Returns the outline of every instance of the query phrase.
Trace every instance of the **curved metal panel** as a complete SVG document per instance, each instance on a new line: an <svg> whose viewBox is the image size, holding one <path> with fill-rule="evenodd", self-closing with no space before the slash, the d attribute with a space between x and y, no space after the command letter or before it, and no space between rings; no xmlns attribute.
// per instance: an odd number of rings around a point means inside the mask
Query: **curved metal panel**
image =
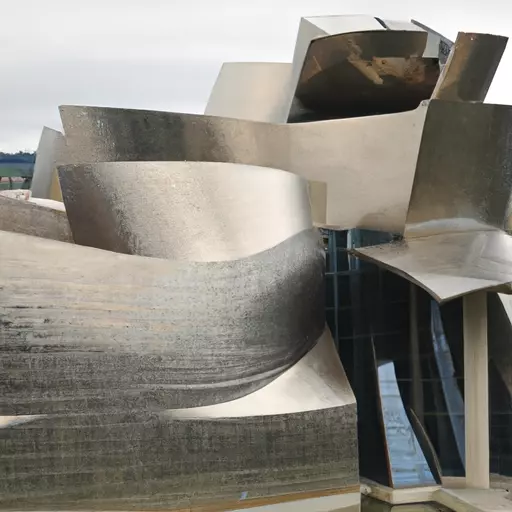
<svg viewBox="0 0 512 512"><path fill-rule="evenodd" d="M406 278L422 287L438 301L443 302L479 290L493 290L497 288L501 291L508 292L512 281L512 238L501 231L472 231L456 233L446 233L425 237L416 238L398 243L351 250L354 254L386 268Z"/></svg>
<svg viewBox="0 0 512 512"><path fill-rule="evenodd" d="M295 98L299 101L301 109L313 112L322 118L341 118L400 112L415 109L424 100L430 97L439 77L439 66L437 58L427 58L423 57L427 41L427 33L417 28L414 30L389 31L385 30L347 33L334 35L313 40L308 48L295 90ZM300 111L292 108L288 121L300 120Z"/></svg>
<svg viewBox="0 0 512 512"><path fill-rule="evenodd" d="M485 34L460 32L452 48L435 89L432 94L432 98L444 100L459 101L484 101L500 62L508 41L507 37Z"/></svg>
<svg viewBox="0 0 512 512"><path fill-rule="evenodd" d="M510 157L512 146L512 106L441 101L432 100L426 118L409 207L405 234L408 238L446 232L480 229L505 229L511 206L512 180L512 161Z"/></svg>
<svg viewBox="0 0 512 512"><path fill-rule="evenodd" d="M23 424L0 429L2 452L0 465L0 491L3 506L11 510L127 510L127 502L134 510L232 510L265 504L264 510L287 501L337 494L342 504L345 495L359 493L357 450L356 404L344 406L294 414L201 420L172 420L147 412L126 411L122 414L101 414L53 415Z"/></svg>
<svg viewBox="0 0 512 512"><path fill-rule="evenodd" d="M269 250L235 261L207 263L174 262L167 260L126 255L0 231L0 287L2 307L0 314L0 336L3 396L0 402L0 414L40 414L69 411L124 411L134 409L192 407L232 400L262 387L294 364L313 346L324 330L324 252L315 229L301 232Z"/></svg>
<svg viewBox="0 0 512 512"><path fill-rule="evenodd" d="M512 238L504 232L510 212L512 185L512 163L510 158L512 125L512 107L495 105L432 100L427 114L409 208L404 241L397 244L361 249L354 252L403 275L423 287L438 300L448 300L474 291L502 287L507 291L512 280Z"/></svg>
<svg viewBox="0 0 512 512"><path fill-rule="evenodd" d="M7 197L0 196L0 230L5 231L35 236L65 242L73 243L73 239L66 213L53 208L36 204L27 200L12 199Z"/></svg>
<svg viewBox="0 0 512 512"><path fill-rule="evenodd" d="M314 222L318 225L342 229L357 227L387 231L403 232L427 105L421 105L416 110L397 114L310 123L283 125L215 117L148 111L94 107L65 106L60 109L65 130L68 154L64 161L78 164L115 161L195 161L228 162L269 167L290 171L310 181L326 183L326 194L315 194L316 199L327 204L313 204Z"/></svg>
<svg viewBox="0 0 512 512"><path fill-rule="evenodd" d="M161 414L165 417L175 419L201 419L231 417L240 417L288 414L344 406L355 403L355 398L338 355L329 329L327 327L316 344L302 359L272 382L259 390L236 400L215 405L196 408L168 410Z"/></svg>
<svg viewBox="0 0 512 512"><path fill-rule="evenodd" d="M209 98L205 111L206 115L230 117L255 121L274 122L286 122L288 115L286 105L289 95L288 89L291 78L292 65L288 63L269 63L248 62L244 63L224 63L220 71Z"/></svg>
<svg viewBox="0 0 512 512"><path fill-rule="evenodd" d="M312 227L307 183L296 175L280 170L226 163L182 162L121 162L90 165L60 167L60 179L69 218L76 243L122 253L190 261L217 261L239 259L264 251L307 229Z"/></svg>
<svg viewBox="0 0 512 512"><path fill-rule="evenodd" d="M57 156L61 150L61 148L65 143L63 135L59 132L44 126L36 153L36 157L34 169L34 173L31 186L32 196L36 198L51 199L51 194L52 182L53 174L57 166Z"/></svg>

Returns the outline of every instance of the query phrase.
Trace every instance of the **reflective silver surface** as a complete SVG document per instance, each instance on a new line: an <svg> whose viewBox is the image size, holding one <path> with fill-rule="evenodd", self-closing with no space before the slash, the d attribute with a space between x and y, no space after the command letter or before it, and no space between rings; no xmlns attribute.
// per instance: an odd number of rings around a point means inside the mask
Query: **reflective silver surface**
<svg viewBox="0 0 512 512"><path fill-rule="evenodd" d="M509 292L512 279L512 238L501 231L491 230L447 233L417 238L397 243L352 250L354 254L399 274L422 287L440 302L446 301L475 291L499 288L500 291Z"/></svg>
<svg viewBox="0 0 512 512"><path fill-rule="evenodd" d="M0 414L44 414L53 412L112 411L200 406L232 400L262 387L294 364L313 346L324 330L324 254L316 230L305 230L262 253L233 261L204 263L181 262L127 255L44 239L0 231L1 361L5 377L11 375L3 385Z"/></svg>
<svg viewBox="0 0 512 512"><path fill-rule="evenodd" d="M296 175L281 170L225 163L185 162L121 162L90 165L60 167L60 178L63 194L76 243L122 253L190 261L218 261L239 259L267 250L312 226L307 183Z"/></svg>
<svg viewBox="0 0 512 512"><path fill-rule="evenodd" d="M407 238L447 232L492 228L505 229L511 206L512 178L512 106L432 100L426 118L409 207L405 234Z"/></svg>
<svg viewBox="0 0 512 512"><path fill-rule="evenodd" d="M36 198L50 199L53 174L57 166L57 155L62 151L61 148L65 143L62 133L44 126L36 153L36 158L33 177L31 186L32 196Z"/></svg>
<svg viewBox="0 0 512 512"><path fill-rule="evenodd" d="M2 196L0 196L0 230L46 238L63 242L68 242L73 243L73 239L66 213L53 208L36 204L27 200L14 199Z"/></svg>
<svg viewBox="0 0 512 512"><path fill-rule="evenodd" d="M292 67L291 63L232 62L223 64L210 95L205 111L206 115L230 117L255 121L274 122L286 122L288 115L286 104L290 93L289 91Z"/></svg>
<svg viewBox="0 0 512 512"><path fill-rule="evenodd" d="M327 326L324 332L316 344L302 359L272 382L261 389L243 397L232 401L210 406L186 409L178 409L165 411L162 415L169 418L180 419L238 417L253 416L257 410L258 415L289 414L355 404L355 398L336 350L329 330Z"/></svg>
<svg viewBox="0 0 512 512"><path fill-rule="evenodd" d="M457 101L484 101L500 62L508 41L507 37L484 34L459 32L432 96L437 99Z"/></svg>
<svg viewBox="0 0 512 512"><path fill-rule="evenodd" d="M421 105L415 110L404 113L319 122L283 125L224 118L161 112L97 107L63 106L61 112L66 138L68 154L62 160L78 164L115 161L196 161L227 162L276 168L293 172L311 182L316 182L313 207L314 224L341 229L357 227L387 231L403 232L427 105Z"/></svg>
<svg viewBox="0 0 512 512"><path fill-rule="evenodd" d="M230 263L189 263L127 255L0 231L0 293L3 307L0 313L0 365L5 369L0 406L0 441L3 447L0 474L15 474L15 478L0 478L2 505L14 510L45 507L70 510L126 508L126 501L144 510L209 506L234 509L243 491L251 507L258 497L275 501L339 493L358 493L356 404L323 320L323 252L316 233L306 230L265 252ZM211 405L194 410L166 408Z"/></svg>
<svg viewBox="0 0 512 512"><path fill-rule="evenodd" d="M447 300L473 291L503 286L507 291L512 280L512 238L504 232L510 212L510 197L512 189L512 163L510 157L512 146L512 107L506 106L432 100L427 114L408 213L404 241L400 243L361 249L354 252L403 275L423 287L439 301Z"/></svg>

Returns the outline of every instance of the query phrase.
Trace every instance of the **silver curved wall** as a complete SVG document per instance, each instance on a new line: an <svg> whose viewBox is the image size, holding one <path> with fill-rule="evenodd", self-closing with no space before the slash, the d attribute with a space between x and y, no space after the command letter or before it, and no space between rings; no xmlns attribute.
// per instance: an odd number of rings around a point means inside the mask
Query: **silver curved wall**
<svg viewBox="0 0 512 512"><path fill-rule="evenodd" d="M298 175L311 182L323 182L327 191L313 206L317 216L313 220L316 225L342 229L355 227L403 232L427 106L421 104L416 110L395 114L309 123L287 124L272 124L225 118L163 112L95 107L61 106L61 115L66 135L67 153L61 160L70 163L88 163L118 161L201 161L234 163L282 169Z"/></svg>
<svg viewBox="0 0 512 512"><path fill-rule="evenodd" d="M3 502L13 509L47 505L70 509L122 507L126 500L146 509L238 503L241 489L249 489L251 499L279 499L280 494L317 495L336 493L358 497L356 402L325 324L324 301L325 256L318 232L312 227L307 183L298 176L281 170L224 163L180 162L119 162L69 166L60 169L63 193L77 245L0 231L0 284L2 299L0 338L4 393L0 401L0 438L5 449L0 468L0 476L14 466L17 475L15 486L0 478ZM58 462L60 472L49 482L40 478ZM143 473L132 473L135 460ZM82 242L109 250L84 247Z"/></svg>
<svg viewBox="0 0 512 512"><path fill-rule="evenodd" d="M210 262L245 258L274 247L291 237L312 227L307 183L297 176L280 170L236 164L204 162L121 162L60 167L60 180L67 212L77 243L117 252L177 260Z"/></svg>

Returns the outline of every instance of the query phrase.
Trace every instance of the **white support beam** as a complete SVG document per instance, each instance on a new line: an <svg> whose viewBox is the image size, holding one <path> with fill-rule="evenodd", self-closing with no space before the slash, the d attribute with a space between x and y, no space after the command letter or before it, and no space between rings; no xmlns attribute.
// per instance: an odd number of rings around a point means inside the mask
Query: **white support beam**
<svg viewBox="0 0 512 512"><path fill-rule="evenodd" d="M486 292L478 292L464 296L463 303L464 359L465 413L465 441L466 463L466 484L467 488L489 489L490 485L489 448L489 413L488 380L488 351L487 328L487 297Z"/></svg>

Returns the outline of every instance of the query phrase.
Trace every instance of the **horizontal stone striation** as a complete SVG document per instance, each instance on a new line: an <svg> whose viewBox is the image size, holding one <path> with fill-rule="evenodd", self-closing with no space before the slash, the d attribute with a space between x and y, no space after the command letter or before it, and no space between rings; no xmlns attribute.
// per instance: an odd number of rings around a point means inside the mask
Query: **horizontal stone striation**
<svg viewBox="0 0 512 512"><path fill-rule="evenodd" d="M3 370L0 374L0 414L11 415L106 411L128 411L140 409L195 407L232 400L261 388L299 360L314 344L324 330L324 254L317 231L312 229L300 233L269 250L241 260L206 263L187 263L125 255L74 245L0 232L0 365Z"/></svg>
<svg viewBox="0 0 512 512"><path fill-rule="evenodd" d="M242 491L249 490L247 498L317 490L338 490L358 485L356 416L356 405L288 415L203 420L171 421L149 414L62 416L43 418L15 427L0 429L0 491L3 506L13 510L41 509L49 506L52 510L101 509L106 510L149 509L211 505L217 500L239 500Z"/></svg>

